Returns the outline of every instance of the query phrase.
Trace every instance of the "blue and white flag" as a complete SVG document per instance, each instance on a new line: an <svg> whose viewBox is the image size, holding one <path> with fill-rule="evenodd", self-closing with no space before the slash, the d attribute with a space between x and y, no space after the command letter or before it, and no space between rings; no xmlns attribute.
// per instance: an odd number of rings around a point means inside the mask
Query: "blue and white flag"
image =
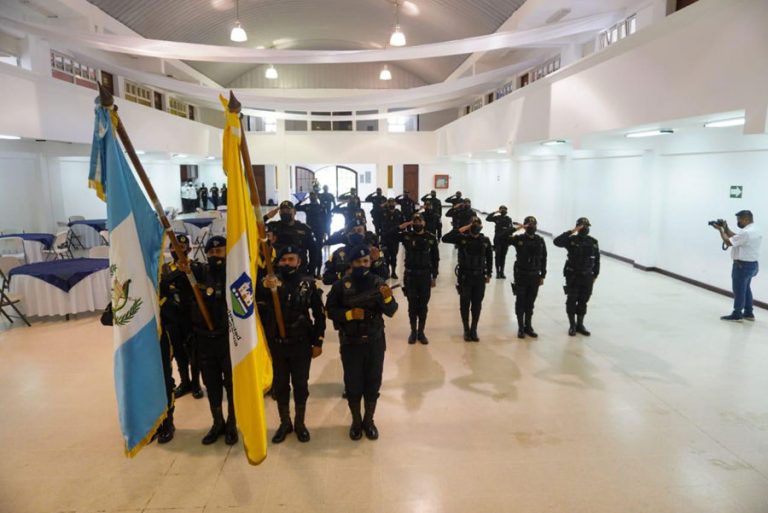
<svg viewBox="0 0 768 513"><path fill-rule="evenodd" d="M126 455L133 456L149 441L167 414L167 403L160 348L159 298L158 285L163 243L163 228L136 180L115 136L115 128L118 119L116 112L97 105L96 111L89 183L107 203L108 223L110 235L110 267L112 287L114 358L114 375L120 424L124 440Z"/></svg>

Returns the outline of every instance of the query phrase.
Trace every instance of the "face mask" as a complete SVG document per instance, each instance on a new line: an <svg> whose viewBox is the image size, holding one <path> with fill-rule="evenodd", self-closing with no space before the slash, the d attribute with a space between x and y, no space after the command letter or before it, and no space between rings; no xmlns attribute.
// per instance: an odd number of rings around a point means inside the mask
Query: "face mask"
<svg viewBox="0 0 768 513"><path fill-rule="evenodd" d="M473 234L479 234L481 230L482 227L479 225L472 225L470 229L470 232Z"/></svg>
<svg viewBox="0 0 768 513"><path fill-rule="evenodd" d="M737 225L739 229L742 229L746 226L743 222L739 221L738 220Z"/></svg>
<svg viewBox="0 0 768 513"><path fill-rule="evenodd" d="M287 213L281 213L280 216L281 221L285 222L289 222L292 221L292 215Z"/></svg>
<svg viewBox="0 0 768 513"><path fill-rule="evenodd" d="M218 271L225 269L225 265L226 259L222 257L212 256L207 258L211 270Z"/></svg>
<svg viewBox="0 0 768 513"><path fill-rule="evenodd" d="M585 236L589 234L590 230L590 228L589 227L585 227L579 232L580 234Z"/></svg>
<svg viewBox="0 0 768 513"><path fill-rule="evenodd" d="M354 233L349 234L348 238L351 245L358 245L363 243L365 238L366 237L362 234L358 234L360 233L352 232Z"/></svg>
<svg viewBox="0 0 768 513"><path fill-rule="evenodd" d="M525 232L530 235L531 235L535 234L537 230L536 227L529 227L525 229Z"/></svg>
<svg viewBox="0 0 768 513"><path fill-rule="evenodd" d="M505 216L507 215L507 211L503 210L501 212L500 210L500 215Z"/></svg>
<svg viewBox="0 0 768 513"><path fill-rule="evenodd" d="M368 268L364 267L353 267L351 273L352 277L356 279L359 279L363 277L368 274L369 270Z"/></svg>
<svg viewBox="0 0 768 513"><path fill-rule="evenodd" d="M297 270L297 268L290 265L280 265L275 268L280 275L281 276L286 278L291 276L295 274Z"/></svg>
<svg viewBox="0 0 768 513"><path fill-rule="evenodd" d="M413 227L416 232L422 232L424 229L424 225L422 224L414 224Z"/></svg>
<svg viewBox="0 0 768 513"><path fill-rule="evenodd" d="M395 205L388 205L388 209L390 210L394 210L395 209Z"/></svg>

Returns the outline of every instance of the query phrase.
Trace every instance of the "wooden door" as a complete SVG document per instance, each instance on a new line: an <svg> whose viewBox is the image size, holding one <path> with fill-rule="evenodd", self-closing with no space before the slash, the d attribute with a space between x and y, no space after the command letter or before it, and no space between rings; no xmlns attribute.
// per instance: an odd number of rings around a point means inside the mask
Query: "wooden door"
<svg viewBox="0 0 768 513"><path fill-rule="evenodd" d="M265 165L252 165L254 176L260 199L262 206L266 204L267 193L265 183L265 176L266 170Z"/></svg>
<svg viewBox="0 0 768 513"><path fill-rule="evenodd" d="M408 191L411 199L418 202L419 194L419 182L418 178L419 172L419 165L415 164L405 164L403 167L403 192Z"/></svg>

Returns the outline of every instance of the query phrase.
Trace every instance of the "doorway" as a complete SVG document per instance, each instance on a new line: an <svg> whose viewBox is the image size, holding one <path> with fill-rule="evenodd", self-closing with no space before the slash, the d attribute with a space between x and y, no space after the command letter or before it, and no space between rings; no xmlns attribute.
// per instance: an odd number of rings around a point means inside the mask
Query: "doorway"
<svg viewBox="0 0 768 513"><path fill-rule="evenodd" d="M408 191L412 200L418 202L419 194L419 164L405 164L403 167L403 192Z"/></svg>

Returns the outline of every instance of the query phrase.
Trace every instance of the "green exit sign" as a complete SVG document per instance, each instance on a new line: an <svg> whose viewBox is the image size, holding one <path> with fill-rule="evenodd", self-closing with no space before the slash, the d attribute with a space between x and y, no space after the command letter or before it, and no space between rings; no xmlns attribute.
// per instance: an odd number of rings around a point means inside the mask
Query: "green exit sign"
<svg viewBox="0 0 768 513"><path fill-rule="evenodd" d="M730 198L732 198L741 199L743 194L743 186L737 186L735 185L730 187Z"/></svg>

